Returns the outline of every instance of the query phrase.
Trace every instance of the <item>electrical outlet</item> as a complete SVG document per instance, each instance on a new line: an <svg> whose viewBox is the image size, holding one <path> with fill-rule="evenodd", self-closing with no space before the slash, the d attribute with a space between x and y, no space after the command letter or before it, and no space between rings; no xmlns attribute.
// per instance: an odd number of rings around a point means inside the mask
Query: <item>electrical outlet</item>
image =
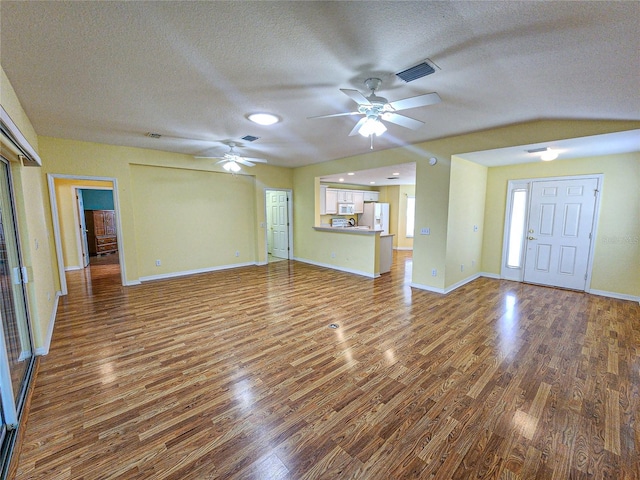
<svg viewBox="0 0 640 480"><path fill-rule="evenodd" d="M476 225L473 226L473 231L476 232L478 232L478 226Z"/></svg>
<svg viewBox="0 0 640 480"><path fill-rule="evenodd" d="M235 254L236 257L239 257L240 256L240 252L238 251L236 251Z"/></svg>
<svg viewBox="0 0 640 480"><path fill-rule="evenodd" d="M471 264L473 268L475 265L475 260L472 260Z"/></svg>
<svg viewBox="0 0 640 480"><path fill-rule="evenodd" d="M155 264L157 267L161 266L161 260L159 259L158 258L155 262Z"/></svg>
<svg viewBox="0 0 640 480"><path fill-rule="evenodd" d="M465 271L464 270L464 265L462 264L461 263L460 268L461 272Z"/></svg>
<svg viewBox="0 0 640 480"><path fill-rule="evenodd" d="M430 235L430 228L428 227L424 227L426 228L422 228L420 233L422 234L420 235Z"/></svg>
<svg viewBox="0 0 640 480"><path fill-rule="evenodd" d="M336 256L335 252L332 252L331 254L331 258L335 258Z"/></svg>
<svg viewBox="0 0 640 480"><path fill-rule="evenodd" d="M435 269L432 269L432 276L436 277L437 275L437 269L433 268Z"/></svg>

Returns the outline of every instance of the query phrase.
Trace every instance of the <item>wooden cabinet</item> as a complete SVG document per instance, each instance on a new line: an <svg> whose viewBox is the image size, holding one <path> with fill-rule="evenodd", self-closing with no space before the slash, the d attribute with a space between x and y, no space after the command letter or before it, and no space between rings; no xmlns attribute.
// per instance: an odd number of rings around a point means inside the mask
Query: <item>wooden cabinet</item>
<svg viewBox="0 0 640 480"><path fill-rule="evenodd" d="M87 240L90 255L99 255L117 252L118 248L117 241L115 221L115 214L113 210L87 210L85 213L85 220L87 231Z"/></svg>

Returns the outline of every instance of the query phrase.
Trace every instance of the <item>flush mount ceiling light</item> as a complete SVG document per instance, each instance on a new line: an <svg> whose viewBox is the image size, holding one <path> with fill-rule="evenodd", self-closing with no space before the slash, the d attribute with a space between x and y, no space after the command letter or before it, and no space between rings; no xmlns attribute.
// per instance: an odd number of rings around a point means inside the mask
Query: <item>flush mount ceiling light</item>
<svg viewBox="0 0 640 480"><path fill-rule="evenodd" d="M368 116L360 128L358 133L365 137L373 135L379 136L386 132L387 128L379 121L378 117L372 116Z"/></svg>
<svg viewBox="0 0 640 480"><path fill-rule="evenodd" d="M267 126L272 125L279 122L281 120L278 116L268 113L261 112L263 113L257 113L249 114L247 117L249 120L260 125Z"/></svg>

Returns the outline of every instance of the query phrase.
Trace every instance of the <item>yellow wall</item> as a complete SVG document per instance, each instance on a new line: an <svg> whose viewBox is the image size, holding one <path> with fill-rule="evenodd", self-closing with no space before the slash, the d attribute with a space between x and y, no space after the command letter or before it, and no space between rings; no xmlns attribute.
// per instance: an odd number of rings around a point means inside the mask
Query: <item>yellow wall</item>
<svg viewBox="0 0 640 480"><path fill-rule="evenodd" d="M21 249L24 263L31 273L31 280L27 287L27 291L35 348L40 349L46 345L49 326L55 304L56 293L59 287L57 277L53 274L56 263L52 248L53 242L53 234L46 220L46 210L44 206L48 204L41 168L37 167L24 167L20 164L12 162L10 166L14 190L18 228L20 235ZM33 148L40 154L37 136L12 87L2 68L0 66L0 103Z"/></svg>
<svg viewBox="0 0 640 480"><path fill-rule="evenodd" d="M246 224L244 236L254 239L249 258L251 262L266 263L266 249L264 229L259 225L265 221L264 190L268 188L292 189L292 169L259 164L250 169L243 169L243 173L235 177L225 172L212 161L195 159L191 156L152 150L108 145L39 136L40 150L44 173L109 178L114 178L119 207L122 243L119 247L124 259L127 284L136 284L142 276L177 273L192 270L192 263L187 257L178 262L163 263L162 268L154 268L149 271L145 252L139 252L138 247L155 241L146 229L138 227L143 220L137 217L149 205L142 205L138 188L148 189L140 169L154 167L163 167L176 178L185 178L190 174L207 174L216 172L232 186L234 178L248 176L253 185L251 217ZM190 206L182 202L183 195L174 188L163 200L172 200L185 210L180 215L191 216ZM232 211L238 207L233 195L229 195L222 204L217 204L216 208ZM153 214L162 218L159 207ZM171 227L170 221L166 219L167 230ZM225 265L215 264L207 267L220 267ZM238 259L234 256L232 264L238 263ZM200 201L211 200L205 195ZM182 188L189 189L189 184L185 183ZM134 176L132 172L134 168L139 172Z"/></svg>
<svg viewBox="0 0 640 480"><path fill-rule="evenodd" d="M213 267L256 262L255 248L256 238L255 186L253 177L242 175L233 176L221 173L139 165L132 165L133 206L135 221L138 272L141 277L204 269ZM155 266L155 260L161 260L161 266Z"/></svg>
<svg viewBox="0 0 640 480"><path fill-rule="evenodd" d="M447 247L446 281L447 287L453 285L481 272L481 264L483 244L483 223L484 223L487 168L482 166L454 156L451 163L451 184L449 196L449 209Z"/></svg>
<svg viewBox="0 0 640 480"><path fill-rule="evenodd" d="M500 274L505 209L508 180L591 174L604 174L598 228L596 234L591 289L636 296L640 296L640 223L640 153L596 157L490 168L488 172L482 268L485 272Z"/></svg>

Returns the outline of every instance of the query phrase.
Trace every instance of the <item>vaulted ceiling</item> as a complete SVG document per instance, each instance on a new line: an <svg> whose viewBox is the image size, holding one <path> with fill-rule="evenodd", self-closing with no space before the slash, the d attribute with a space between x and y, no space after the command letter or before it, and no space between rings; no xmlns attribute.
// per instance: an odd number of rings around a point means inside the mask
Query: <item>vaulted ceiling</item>
<svg viewBox="0 0 640 480"><path fill-rule="evenodd" d="M338 89L357 89L366 94L365 79L378 76L384 82L378 94L393 100L437 91L443 102L402 112L426 123L416 131L390 124L387 133L373 141L376 150L541 118L640 120L640 2L507 2L286 1L65 2L1 1L0 61L37 133L41 135L178 152L193 155L223 154L227 150L224 141L237 141L240 155L266 158L272 165L299 166L369 152L369 139L348 135L358 116L312 119L307 117L353 110L358 106ZM406 84L394 74L428 59L437 67L434 73ZM282 121L269 127L252 124L246 115L260 110L276 114ZM238 140L247 134L260 137L253 143ZM160 138L145 136L148 132L160 134Z"/></svg>

